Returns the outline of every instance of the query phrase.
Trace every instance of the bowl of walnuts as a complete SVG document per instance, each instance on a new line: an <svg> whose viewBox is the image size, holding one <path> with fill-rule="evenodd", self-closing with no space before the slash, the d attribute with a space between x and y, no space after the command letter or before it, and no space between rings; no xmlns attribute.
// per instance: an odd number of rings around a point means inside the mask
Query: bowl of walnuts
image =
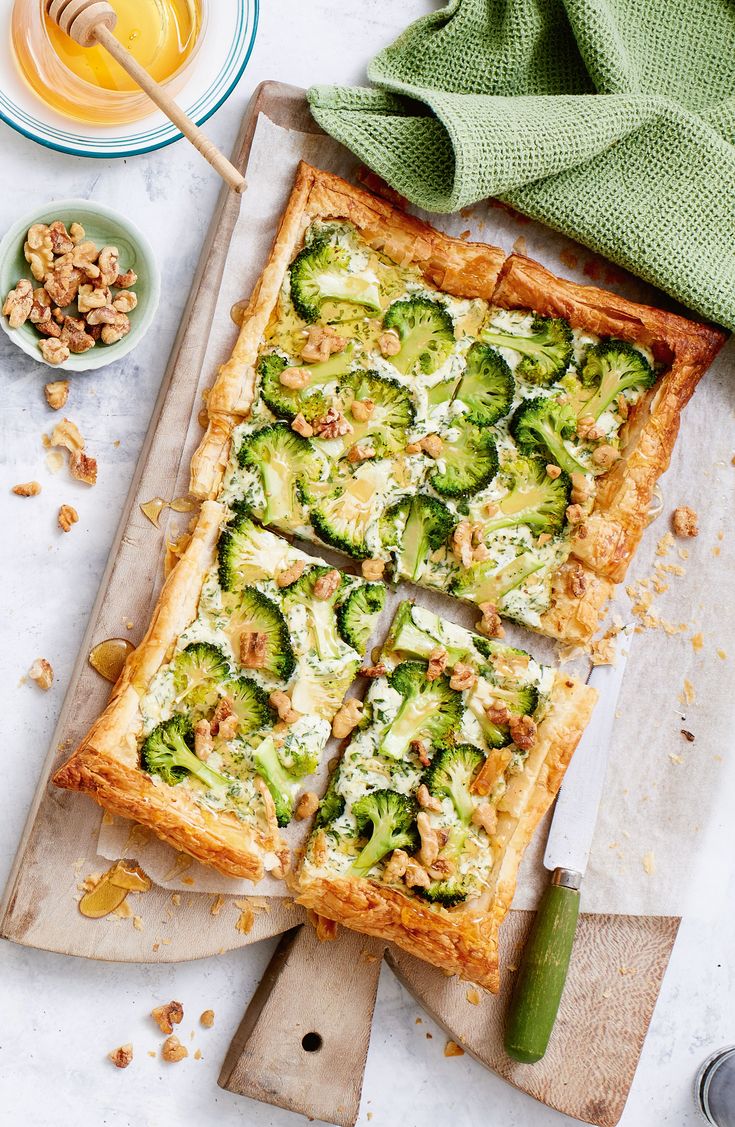
<svg viewBox="0 0 735 1127"><path fill-rule="evenodd" d="M151 324L160 297L160 277L149 242L133 224L108 206L85 200L63 200L19 220L0 242L0 323L13 341L28 355L45 364L73 372L99 368L123 357L138 344Z"/></svg>

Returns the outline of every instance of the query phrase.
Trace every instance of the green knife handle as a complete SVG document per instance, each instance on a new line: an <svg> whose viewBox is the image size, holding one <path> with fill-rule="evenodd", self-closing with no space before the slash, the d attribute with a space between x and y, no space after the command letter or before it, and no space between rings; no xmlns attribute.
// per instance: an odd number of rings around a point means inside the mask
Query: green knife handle
<svg viewBox="0 0 735 1127"><path fill-rule="evenodd" d="M578 920L581 875L557 868L542 898L522 956L508 1010L504 1043L506 1051L511 1058L522 1063L535 1063L544 1057L556 1018L565 983Z"/></svg>

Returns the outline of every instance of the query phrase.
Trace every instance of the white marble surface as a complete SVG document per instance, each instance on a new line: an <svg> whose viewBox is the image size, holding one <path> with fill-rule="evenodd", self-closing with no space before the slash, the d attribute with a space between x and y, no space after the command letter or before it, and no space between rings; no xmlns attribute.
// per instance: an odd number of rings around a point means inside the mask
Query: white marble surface
<svg viewBox="0 0 735 1127"><path fill-rule="evenodd" d="M171 290L143 347L118 366L75 379L66 413L78 423L101 467L94 491L46 471L40 438L52 421L41 391L48 373L0 339L0 366L4 383L0 436L3 605L2 683L5 785L0 790L0 884L5 881L114 533L218 187L215 177L183 142L158 154L108 164L50 153L0 126L0 231L35 203L74 195L102 200L130 214L150 236ZM213 959L175 966L118 966L74 960L4 944L0 948L0 1123L62 1127L218 1123L286 1126L297 1121L288 1113L238 1099L216 1088L216 1078L225 1049L273 948L269 942ZM383 970L359 1123L422 1125L454 1123L487 1127L543 1127L572 1122L534 1103L468 1058L443 1058L444 1035L420 1011L413 999ZM727 961L735 944L734 879L720 909L683 923L623 1121L624 1127L695 1127L690 1085L697 1065L712 1049L735 1040L735 984ZM366 60L410 19L434 7L429 0L405 0L399 7L376 0L265 0L254 55L236 93L207 126L225 150L233 141L248 97L261 79L276 78L294 83L363 80ZM172 1067L146 1055L161 1042L147 1015L153 1003L180 998L187 1013L182 1029L187 1044L204 1056ZM34 659L42 654L53 663L57 678L49 694L19 681ZM104 1059L109 1049L127 1040L135 1043L136 1062L120 1073ZM79 509L80 522L67 537L56 531L56 512L65 501ZM44 485L41 497L25 500L9 496L13 483L34 478ZM196 1016L210 1006L218 1014L212 1031L199 1029ZM717 855L711 864L723 867L730 859ZM584 1072L585 1046L580 1046L579 1067Z"/></svg>

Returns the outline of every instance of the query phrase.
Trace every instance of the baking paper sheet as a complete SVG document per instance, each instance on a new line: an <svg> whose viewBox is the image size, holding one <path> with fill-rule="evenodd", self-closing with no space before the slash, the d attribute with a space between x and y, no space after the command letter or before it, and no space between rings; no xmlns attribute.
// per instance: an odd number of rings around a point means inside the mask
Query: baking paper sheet
<svg viewBox="0 0 735 1127"><path fill-rule="evenodd" d="M680 915L689 907L705 913L721 894L718 866L710 861L730 849L735 790L731 733L735 719L735 631L733 505L735 481L735 350L731 341L709 371L687 409L671 468L662 479L663 513L648 529L625 582L648 580L653 599L649 613L669 622L669 628L646 629L634 635L620 699L607 780L582 900L586 912ZM231 246L203 370L203 386L210 384L217 368L229 355L238 331L229 316L231 307L249 294L265 260L300 159L355 179L356 160L330 138L284 130L261 115L251 149L247 189ZM612 268L566 238L495 203L485 203L456 216L426 217L447 232L524 251L564 277L613 289L633 299L659 305L663 298L641 281ZM289 895L283 884L270 878L258 883L228 879L182 856L148 835L143 843L137 832L134 855L156 882L172 889L218 893ZM543 823L525 857L513 907L533 908L546 878L541 863L546 835ZM477 613L455 601L404 586L389 599L383 619L387 624L400 597L415 595L417 601L470 628ZM690 504L699 513L700 531L696 539L661 546L674 507ZM99 851L108 859L130 854L130 823L107 817L100 830ZM545 662L559 660L555 644L513 627L507 636ZM630 600L623 591L612 613L630 619ZM305 829L298 824L286 831L293 848L302 841ZM586 678L588 663L576 659L567 668Z"/></svg>

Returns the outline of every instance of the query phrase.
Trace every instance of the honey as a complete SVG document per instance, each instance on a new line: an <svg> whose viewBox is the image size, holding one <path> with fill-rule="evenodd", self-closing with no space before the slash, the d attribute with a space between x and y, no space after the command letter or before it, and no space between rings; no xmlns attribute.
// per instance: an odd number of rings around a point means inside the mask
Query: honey
<svg viewBox="0 0 735 1127"><path fill-rule="evenodd" d="M45 11L44 0L15 0L12 19L12 42L17 64L26 82L47 105L68 117L94 124L109 124L134 120L153 112L152 104L115 60L100 46L83 48L64 33ZM183 73L195 53L201 37L205 20L205 0L110 0L119 20L113 34L157 82L169 84L170 93L176 93L183 80Z"/></svg>
<svg viewBox="0 0 735 1127"><path fill-rule="evenodd" d="M79 901L79 911L88 918L97 919L105 917L118 909L126 899L129 892L139 893L150 891L151 881L135 862L123 859L114 864Z"/></svg>
<svg viewBox="0 0 735 1127"><path fill-rule="evenodd" d="M94 647L90 652L88 658L89 664L104 678L114 684L118 679L127 658L134 648L133 644L127 639L122 638L106 639Z"/></svg>

